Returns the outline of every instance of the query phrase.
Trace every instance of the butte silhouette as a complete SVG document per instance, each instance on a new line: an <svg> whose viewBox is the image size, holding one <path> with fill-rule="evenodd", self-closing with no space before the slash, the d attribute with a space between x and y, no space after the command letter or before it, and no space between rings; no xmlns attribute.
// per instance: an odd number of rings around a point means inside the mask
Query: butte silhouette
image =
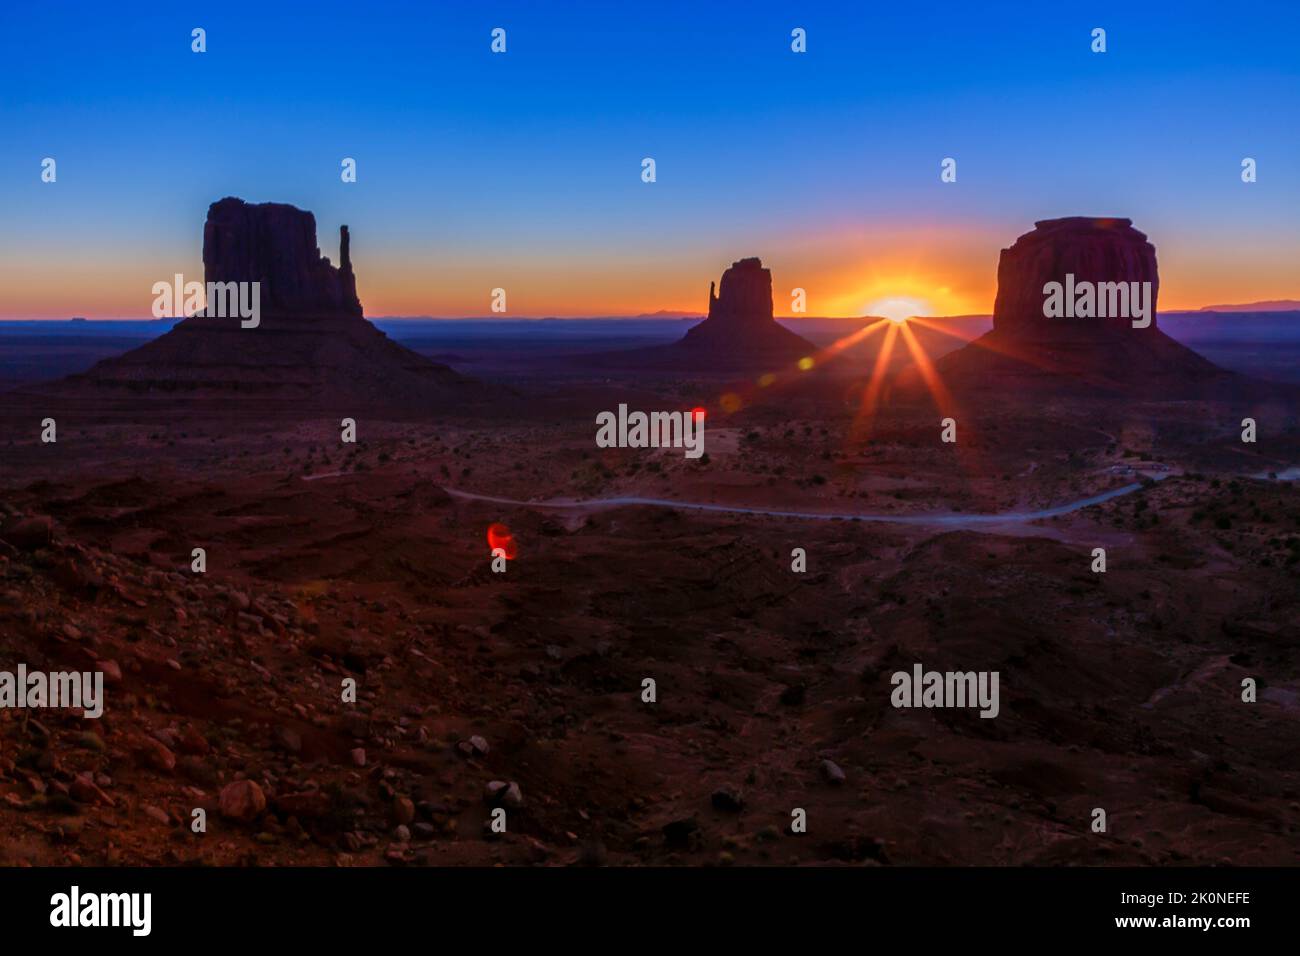
<svg viewBox="0 0 1300 956"><path fill-rule="evenodd" d="M760 258L752 257L736 261L723 274L717 287L710 285L708 316L704 321L688 330L686 336L674 346L680 353L742 360L795 361L816 351L811 343L777 323L774 319L771 270L763 267Z"/></svg>
<svg viewBox="0 0 1300 956"><path fill-rule="evenodd" d="M763 266L759 257L737 260L723 273L720 283L710 285L708 314L705 320L690 328L682 339L674 344L606 354L599 357L600 363L663 369L674 368L728 372L758 370L775 371L816 353L818 347L779 324L774 317L771 270Z"/></svg>
<svg viewBox="0 0 1300 956"><path fill-rule="evenodd" d="M347 226L340 228L340 264L337 268L319 252L314 214L283 203L250 204L234 197L211 204L204 229L203 258L206 283L260 282L260 324L242 328L240 318L194 314L157 339L120 356L101 361L86 372L57 383L57 391L231 401L247 399L349 409L399 407L416 411L479 392L479 384L398 344L364 318L352 267Z"/></svg>
<svg viewBox="0 0 1300 956"><path fill-rule="evenodd" d="M1159 330L1156 305L1159 281L1155 248L1128 218L1069 217L1035 222L1035 229L1019 237L1012 246L1001 251L992 331L934 363L941 379L954 387L969 390L992 389L1012 393L1018 390L1086 386L1110 391L1182 393L1202 391L1234 383L1240 378L1208 361ZM1060 283L1065 289L1119 282L1135 290L1146 289L1149 324L1129 314L1051 317L1044 311L1049 283ZM900 378L900 385L915 387L918 379L913 369Z"/></svg>

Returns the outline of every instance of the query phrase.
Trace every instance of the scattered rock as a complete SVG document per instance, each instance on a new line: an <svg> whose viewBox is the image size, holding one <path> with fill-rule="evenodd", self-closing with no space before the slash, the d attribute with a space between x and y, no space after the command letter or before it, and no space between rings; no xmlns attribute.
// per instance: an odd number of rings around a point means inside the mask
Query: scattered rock
<svg viewBox="0 0 1300 956"><path fill-rule="evenodd" d="M711 803L714 808L720 811L738 813L744 808L744 799L739 790L732 788L720 788L712 793Z"/></svg>
<svg viewBox="0 0 1300 956"><path fill-rule="evenodd" d="M256 782L247 779L234 781L221 789L219 796L219 807L221 815L226 818L245 823L253 821L266 809L267 801L261 788Z"/></svg>
<svg viewBox="0 0 1300 956"><path fill-rule="evenodd" d="M489 805L516 808L522 807L524 802L521 790L517 783L494 780L487 784L485 790L485 800Z"/></svg>
<svg viewBox="0 0 1300 956"><path fill-rule="evenodd" d="M409 825L415 820L415 806L413 801L407 797L399 796L393 800L393 814L394 818L398 824Z"/></svg>
<svg viewBox="0 0 1300 956"><path fill-rule="evenodd" d="M833 785L840 785L845 782L846 776L843 770L835 763L828 759L822 759L820 767L823 778L829 783Z"/></svg>
<svg viewBox="0 0 1300 956"><path fill-rule="evenodd" d="M211 748L207 740L194 727L186 727L179 736L177 742L177 749L186 755L201 756L210 752Z"/></svg>
<svg viewBox="0 0 1300 956"><path fill-rule="evenodd" d="M164 772L171 772L176 767L176 757L170 749L159 741L143 735L136 735L131 740L130 746L138 762L142 764Z"/></svg>
<svg viewBox="0 0 1300 956"><path fill-rule="evenodd" d="M114 800L98 786L89 772L84 772L77 775L69 786L69 794L76 801L89 804L101 803L110 806L114 805Z"/></svg>
<svg viewBox="0 0 1300 956"><path fill-rule="evenodd" d="M110 685L121 684L123 677L121 667L115 660L103 660L95 662L95 669L103 673L105 683Z"/></svg>

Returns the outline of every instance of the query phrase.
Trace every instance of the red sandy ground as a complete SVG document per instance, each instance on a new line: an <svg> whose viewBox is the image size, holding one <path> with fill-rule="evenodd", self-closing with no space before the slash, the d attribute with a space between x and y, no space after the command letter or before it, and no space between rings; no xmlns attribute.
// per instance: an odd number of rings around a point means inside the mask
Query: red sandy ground
<svg viewBox="0 0 1300 956"><path fill-rule="evenodd" d="M965 417L957 447L940 445L934 409L886 409L868 437L851 431L853 404L791 399L710 419L704 462L670 451L596 450L590 417L539 405L529 420L359 421L360 445L341 447L334 421L61 410L58 445L38 444L38 409L5 412L0 504L10 516L50 516L52 544L0 545L0 667L108 670L106 715L96 722L65 711L0 711L0 864L789 864L1294 864L1300 861L1299 495L1293 483L1246 478L1300 458L1295 432L1266 431L1256 451L1237 442L1239 410L1182 405L1124 409L1043 402ZM1174 475L1151 488L1059 519L989 533L849 521L818 522L635 508L571 513L453 500L444 486L521 499L631 494L821 510L913 513L1046 507L1125 483L1124 466L1167 467ZM891 708L889 675L918 661L931 670L999 670L1002 714ZM242 821L223 814L219 794L237 780L254 781L268 805ZM508 525L519 549L506 574L491 573L485 531L494 521ZM504 836L487 833L489 781L518 783ZM672 382L660 393L687 406L702 393ZM788 833L792 808L807 810L807 834ZM1094 546L1108 549L1108 573L1090 573ZM188 570L194 546L207 548L207 574ZM791 548L807 549L807 573L790 572ZM1259 702L1241 702L1240 681L1257 678ZM190 832L191 810L207 809L207 834ZM1094 807L1107 809L1108 833L1090 832ZM658 703L640 701L645 677L657 681ZM357 680L357 704L339 699L347 677ZM481 735L488 752L460 744Z"/></svg>

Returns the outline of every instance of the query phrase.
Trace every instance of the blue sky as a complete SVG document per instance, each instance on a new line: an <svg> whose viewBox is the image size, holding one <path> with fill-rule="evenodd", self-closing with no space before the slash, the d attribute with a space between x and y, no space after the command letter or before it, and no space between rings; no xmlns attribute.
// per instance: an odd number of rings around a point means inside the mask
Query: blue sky
<svg viewBox="0 0 1300 956"><path fill-rule="evenodd" d="M781 284L804 284L813 312L853 314L887 291L930 298L937 312L991 306L997 251L1041 218L1079 214L1128 216L1158 245L1164 306L1300 295L1294 264L1300 259L1300 4L981 3L912 5L768 3L297 3L9 5L1 15L0 282L0 316L147 314L149 285L178 271L201 275L201 223L208 204L226 195L292 203L316 212L323 252L331 257L338 223L350 224L363 299L370 314L485 314L490 287L510 289L516 314L583 314L701 307L708 285L732 259L761 254ZM1259 183L1240 183L1241 157L1259 161ZM939 183L939 160L957 158L958 183ZM40 159L57 158L58 183L40 183ZM807 29L808 54L790 52L790 29ZM507 54L490 53L490 30L507 29ZM205 27L209 52L191 53L190 30ZM358 182L340 182L341 158L357 159ZM1107 53L1089 51L1092 28L1107 29ZM658 182L641 183L640 161L655 157Z"/></svg>

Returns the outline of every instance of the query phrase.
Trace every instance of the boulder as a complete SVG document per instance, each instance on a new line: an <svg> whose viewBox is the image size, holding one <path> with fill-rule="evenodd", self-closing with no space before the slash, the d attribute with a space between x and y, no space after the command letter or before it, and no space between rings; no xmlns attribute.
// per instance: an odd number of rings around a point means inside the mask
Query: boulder
<svg viewBox="0 0 1300 956"><path fill-rule="evenodd" d="M260 786L254 781L245 779L232 782L222 788L219 795L219 809L223 817L240 822L252 822L266 809L267 803L266 798Z"/></svg>

